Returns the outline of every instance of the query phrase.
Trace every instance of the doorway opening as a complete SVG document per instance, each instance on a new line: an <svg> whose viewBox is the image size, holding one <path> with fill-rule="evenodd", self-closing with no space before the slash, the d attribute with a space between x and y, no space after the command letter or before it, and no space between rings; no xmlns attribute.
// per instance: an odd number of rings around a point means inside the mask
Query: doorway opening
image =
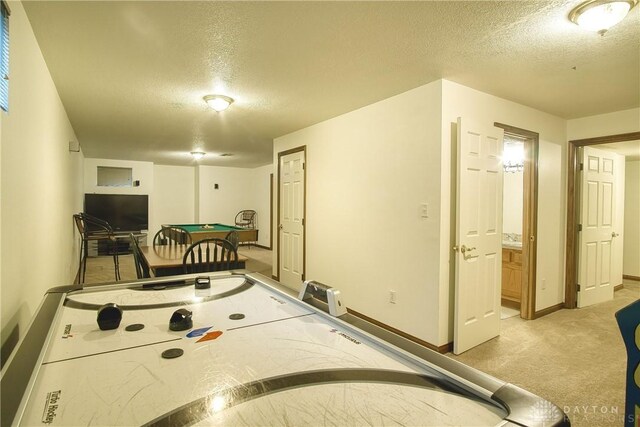
<svg viewBox="0 0 640 427"><path fill-rule="evenodd" d="M538 155L539 137L538 133L495 122L495 126L504 129L503 172L503 220L502 251L502 277L501 298L502 308L501 319L517 315L527 320L536 318L535 301L537 229L537 211Z"/></svg>
<svg viewBox="0 0 640 427"><path fill-rule="evenodd" d="M579 181L581 177L580 169L581 155L580 151L582 147L599 146L596 148L609 149L620 149L629 143L640 144L640 132L634 132L623 134L611 135L585 139L568 141L568 182L567 215L566 256L565 287L565 308L576 308L578 304L578 289L580 242L580 192L582 186ZM624 235L619 237L620 229L619 225L610 232L618 234L608 243L613 252L620 244ZM612 277L614 289L619 286L617 282L629 277L615 273L615 269L609 269L613 276L622 276L622 279ZM620 206L621 204L616 202L615 205ZM598 280L599 284L604 281Z"/></svg>

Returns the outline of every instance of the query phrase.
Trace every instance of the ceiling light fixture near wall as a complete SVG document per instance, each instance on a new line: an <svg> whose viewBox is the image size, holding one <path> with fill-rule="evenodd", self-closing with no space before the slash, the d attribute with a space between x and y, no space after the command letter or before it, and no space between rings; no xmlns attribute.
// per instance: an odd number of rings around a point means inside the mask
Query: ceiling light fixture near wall
<svg viewBox="0 0 640 427"><path fill-rule="evenodd" d="M203 97L203 98L210 108L214 109L215 111L220 112L226 110L235 100L227 96L221 95L207 95Z"/></svg>
<svg viewBox="0 0 640 427"><path fill-rule="evenodd" d="M195 160L198 160L204 157L205 155L205 153L200 151L194 151L190 153Z"/></svg>
<svg viewBox="0 0 640 427"><path fill-rule="evenodd" d="M588 30L597 32L602 35L610 28L623 20L628 13L638 2L638 0L590 0L580 4L570 12L569 19L576 24Z"/></svg>

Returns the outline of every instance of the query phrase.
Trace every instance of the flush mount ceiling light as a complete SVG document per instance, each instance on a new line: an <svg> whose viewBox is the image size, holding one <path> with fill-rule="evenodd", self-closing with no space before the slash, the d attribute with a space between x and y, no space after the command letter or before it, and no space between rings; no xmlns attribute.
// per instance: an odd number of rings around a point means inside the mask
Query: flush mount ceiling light
<svg viewBox="0 0 640 427"><path fill-rule="evenodd" d="M200 151L194 151L190 153L195 160L198 160L204 157L205 155L205 153Z"/></svg>
<svg viewBox="0 0 640 427"><path fill-rule="evenodd" d="M638 0L589 0L579 5L570 12L569 17L571 21L584 28L591 31L595 31L602 35L610 28L623 20L627 14L638 2Z"/></svg>
<svg viewBox="0 0 640 427"><path fill-rule="evenodd" d="M207 95L202 98L208 105L210 107L216 111L219 112L226 110L234 100L228 96L220 95Z"/></svg>

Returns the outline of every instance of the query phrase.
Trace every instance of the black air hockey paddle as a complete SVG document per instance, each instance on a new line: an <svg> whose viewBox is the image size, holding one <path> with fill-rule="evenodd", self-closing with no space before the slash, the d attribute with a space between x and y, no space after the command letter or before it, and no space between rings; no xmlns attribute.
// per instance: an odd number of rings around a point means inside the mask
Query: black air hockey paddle
<svg viewBox="0 0 640 427"><path fill-rule="evenodd" d="M101 330L108 330L117 329L121 321L122 317L122 310L114 303L109 303L100 307L98 311L97 317L97 321L98 325Z"/></svg>

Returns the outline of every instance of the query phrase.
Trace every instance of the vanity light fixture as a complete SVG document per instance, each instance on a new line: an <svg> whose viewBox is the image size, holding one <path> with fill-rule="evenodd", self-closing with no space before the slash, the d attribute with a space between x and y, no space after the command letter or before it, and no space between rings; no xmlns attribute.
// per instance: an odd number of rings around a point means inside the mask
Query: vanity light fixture
<svg viewBox="0 0 640 427"><path fill-rule="evenodd" d="M519 143L510 143L506 142L504 146L503 154L502 159L504 172L511 173L522 172L524 168L524 148L523 144Z"/></svg>
<svg viewBox="0 0 640 427"><path fill-rule="evenodd" d="M610 28L623 20L628 13L638 2L638 0L587 0L576 7L569 13L569 19L576 24L588 30L597 32L602 35Z"/></svg>
<svg viewBox="0 0 640 427"><path fill-rule="evenodd" d="M225 111L234 101L234 99L227 96L221 95L207 95L202 97L209 107L213 109L217 112Z"/></svg>
<svg viewBox="0 0 640 427"><path fill-rule="evenodd" d="M190 153L195 160L198 160L204 157L205 155L205 153L200 151L194 151Z"/></svg>

